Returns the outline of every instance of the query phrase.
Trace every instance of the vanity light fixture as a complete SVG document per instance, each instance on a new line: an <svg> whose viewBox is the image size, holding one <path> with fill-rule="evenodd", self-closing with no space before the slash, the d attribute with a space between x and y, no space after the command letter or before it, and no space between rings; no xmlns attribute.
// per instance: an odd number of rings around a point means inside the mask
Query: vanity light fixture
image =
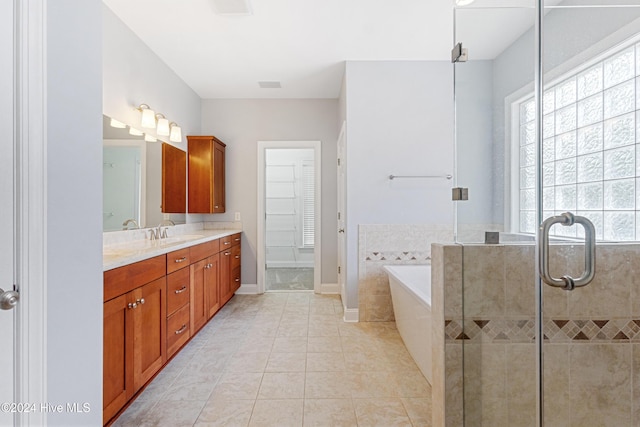
<svg viewBox="0 0 640 427"><path fill-rule="evenodd" d="M143 134L143 132L139 130L132 127L130 127L129 130L129 134L135 136L142 136Z"/></svg>
<svg viewBox="0 0 640 427"><path fill-rule="evenodd" d="M126 124L111 118L110 121L110 126L114 128L117 128L122 129L126 128Z"/></svg>
<svg viewBox="0 0 640 427"><path fill-rule="evenodd" d="M140 104L138 110L142 112L141 123L141 127L150 129L154 129L156 126L156 119L155 112L146 104Z"/></svg>
<svg viewBox="0 0 640 427"><path fill-rule="evenodd" d="M144 138L146 142L157 142L157 139L151 135L150 135L147 133L145 133L145 138Z"/></svg>
<svg viewBox="0 0 640 427"><path fill-rule="evenodd" d="M163 136L169 136L170 134L169 122L168 119L166 119L164 115L159 113L160 114L156 114L157 120L157 134Z"/></svg>
<svg viewBox="0 0 640 427"><path fill-rule="evenodd" d="M170 135L169 140L172 142L182 142L181 129L175 122L171 122L169 126L170 126Z"/></svg>

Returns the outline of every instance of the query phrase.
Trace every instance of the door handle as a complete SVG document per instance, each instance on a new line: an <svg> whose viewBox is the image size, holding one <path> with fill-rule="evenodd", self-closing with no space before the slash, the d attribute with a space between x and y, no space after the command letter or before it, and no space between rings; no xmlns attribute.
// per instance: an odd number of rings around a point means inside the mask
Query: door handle
<svg viewBox="0 0 640 427"><path fill-rule="evenodd" d="M16 290L6 291L0 288L0 309L5 310L10 310L14 308L18 304L19 300L19 294Z"/></svg>
<svg viewBox="0 0 640 427"><path fill-rule="evenodd" d="M591 282L595 275L595 261L596 255L595 228L591 221L584 217L580 216L576 216L569 212L566 212L560 215L548 218L543 222L538 231L538 236L540 244L539 261L540 276L545 283L551 286L561 288L565 290L572 290L576 288L585 286ZM549 231L552 225L559 223L564 226L571 226L576 223L582 225L585 230L585 269L580 277L574 278L568 275L564 275L559 278L555 278L550 274L549 267Z"/></svg>

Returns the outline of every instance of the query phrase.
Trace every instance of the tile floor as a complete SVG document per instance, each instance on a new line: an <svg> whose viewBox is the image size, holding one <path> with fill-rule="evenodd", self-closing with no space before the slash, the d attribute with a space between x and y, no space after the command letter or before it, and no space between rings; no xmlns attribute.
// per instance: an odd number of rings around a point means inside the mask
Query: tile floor
<svg viewBox="0 0 640 427"><path fill-rule="evenodd" d="M314 268L273 268L271 267L266 269L265 274L265 285L267 290L283 290L287 291L304 290L313 290L314 284Z"/></svg>
<svg viewBox="0 0 640 427"><path fill-rule="evenodd" d="M234 297L179 353L116 421L115 426L256 426L260 427L313 426L431 426L431 388L418 369L404 346L393 322L347 323L342 322L342 305L338 296L323 296L310 293L270 293L258 296L239 295Z"/></svg>

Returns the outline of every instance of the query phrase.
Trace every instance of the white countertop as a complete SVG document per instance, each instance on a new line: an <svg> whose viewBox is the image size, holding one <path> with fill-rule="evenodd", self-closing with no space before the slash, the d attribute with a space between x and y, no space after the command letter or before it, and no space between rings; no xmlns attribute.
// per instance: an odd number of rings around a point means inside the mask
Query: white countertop
<svg viewBox="0 0 640 427"><path fill-rule="evenodd" d="M196 229L194 230L189 230L188 234L181 234L171 235L167 238L158 240L140 239L107 244L103 244L103 271L109 270L181 249L241 232L239 229Z"/></svg>

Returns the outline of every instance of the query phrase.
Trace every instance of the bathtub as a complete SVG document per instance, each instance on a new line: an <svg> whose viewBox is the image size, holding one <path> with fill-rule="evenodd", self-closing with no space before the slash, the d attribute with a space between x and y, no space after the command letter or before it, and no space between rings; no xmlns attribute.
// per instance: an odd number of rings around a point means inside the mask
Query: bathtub
<svg viewBox="0 0 640 427"><path fill-rule="evenodd" d="M383 268L388 273L395 319L398 330L409 352L426 379L431 383L432 375L431 330L432 326L431 305L431 265L390 265Z"/></svg>

